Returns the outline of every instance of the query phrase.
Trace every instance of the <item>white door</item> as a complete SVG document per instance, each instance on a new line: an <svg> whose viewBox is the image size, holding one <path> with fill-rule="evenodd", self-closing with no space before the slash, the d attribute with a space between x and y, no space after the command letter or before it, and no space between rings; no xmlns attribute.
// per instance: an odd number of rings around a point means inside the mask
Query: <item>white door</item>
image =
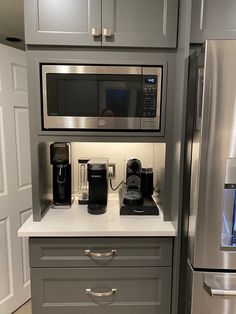
<svg viewBox="0 0 236 314"><path fill-rule="evenodd" d="M22 223L28 218L32 211L30 160L29 121L28 110L26 67L25 52L5 46L0 44L0 314L10 314L23 303L30 298L30 290L27 241L17 237L17 231Z"/></svg>

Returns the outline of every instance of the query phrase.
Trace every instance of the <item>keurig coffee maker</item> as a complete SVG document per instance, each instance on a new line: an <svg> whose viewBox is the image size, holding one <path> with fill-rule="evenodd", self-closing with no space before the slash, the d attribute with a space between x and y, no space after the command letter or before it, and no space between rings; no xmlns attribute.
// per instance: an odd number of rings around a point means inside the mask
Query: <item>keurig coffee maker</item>
<svg viewBox="0 0 236 314"><path fill-rule="evenodd" d="M93 158L88 161L87 166L87 175L89 186L88 209L89 214L102 214L106 212L107 199L108 189L108 160L103 158Z"/></svg>
<svg viewBox="0 0 236 314"><path fill-rule="evenodd" d="M50 145L50 150L51 164L53 167L53 203L55 207L70 207L72 202L71 191L71 174L70 151L70 143L56 142Z"/></svg>

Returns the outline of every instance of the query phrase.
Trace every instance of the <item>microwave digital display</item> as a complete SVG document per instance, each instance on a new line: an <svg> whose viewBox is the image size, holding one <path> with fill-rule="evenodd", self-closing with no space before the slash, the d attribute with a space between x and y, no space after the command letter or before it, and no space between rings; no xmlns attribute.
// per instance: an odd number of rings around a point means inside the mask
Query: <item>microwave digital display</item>
<svg viewBox="0 0 236 314"><path fill-rule="evenodd" d="M148 84L156 84L156 78L145 78L145 83Z"/></svg>

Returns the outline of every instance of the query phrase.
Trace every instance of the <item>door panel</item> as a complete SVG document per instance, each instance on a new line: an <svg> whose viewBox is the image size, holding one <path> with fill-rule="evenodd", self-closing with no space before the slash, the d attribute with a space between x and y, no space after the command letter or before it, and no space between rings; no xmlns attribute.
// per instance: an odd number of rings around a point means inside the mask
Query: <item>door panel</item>
<svg viewBox="0 0 236 314"><path fill-rule="evenodd" d="M1 249L0 262L0 276L1 280L0 291L0 304L4 302L9 297L12 292L11 267L11 259L9 243L10 234L9 233L9 221L6 217L6 219L2 219L0 222L0 245Z"/></svg>
<svg viewBox="0 0 236 314"><path fill-rule="evenodd" d="M226 293L230 291L236 293L236 273L209 273L198 272L191 270L193 278L192 287L192 295L191 314L229 314L236 313L236 296L226 296L221 295L215 296L210 295L209 290L206 286L206 284L213 287L216 283L215 291L220 291Z"/></svg>
<svg viewBox="0 0 236 314"><path fill-rule="evenodd" d="M223 216L224 208L224 191L226 176L226 166L228 158L236 158L235 126L236 116L236 85L235 80L236 64L235 60L236 48L236 41L211 40L206 43L203 96L202 115L201 129L198 129L197 122L195 128L195 136L193 144L192 171L192 185L190 205L189 233L190 241L190 258L193 268L218 269L236 270L236 252L235 247L224 247L222 240L222 223L227 217ZM232 209L232 220L233 218L233 207Z"/></svg>
<svg viewBox="0 0 236 314"><path fill-rule="evenodd" d="M1 250L0 259L0 314L10 314L15 310L30 297L29 271L26 250L26 246L21 244L21 239L17 237L17 231L24 220L22 217L26 218L23 213L32 206L30 165L29 148L29 127L28 110L27 87L26 69L25 52L18 50L0 44L0 80L1 84L0 93L0 210L0 246Z"/></svg>
<svg viewBox="0 0 236 314"><path fill-rule="evenodd" d="M30 149L29 126L29 117L28 108L16 107L18 108L14 108L15 122L16 149L17 157L17 166L18 188L19 190L23 188L31 187L31 168L29 167L30 163Z"/></svg>
<svg viewBox="0 0 236 314"><path fill-rule="evenodd" d="M178 1L174 0L124 0L102 0L102 12L103 46L126 46L149 47L176 47L177 31Z"/></svg>
<svg viewBox="0 0 236 314"><path fill-rule="evenodd" d="M101 38L99 35L101 31L101 0L25 0L25 36L27 44L58 45L92 45L94 46L101 45ZM92 34L93 30L98 33L98 36Z"/></svg>
<svg viewBox="0 0 236 314"><path fill-rule="evenodd" d="M1 103L0 104L0 196L2 196L7 193L6 190L6 170L5 155L4 151L5 147L4 139L3 120L3 109Z"/></svg>
<svg viewBox="0 0 236 314"><path fill-rule="evenodd" d="M207 39L235 39L236 23L235 16L236 8L236 4L235 0L229 0L225 1L219 0L192 0L192 8L191 31L191 43L203 43Z"/></svg>
<svg viewBox="0 0 236 314"><path fill-rule="evenodd" d="M118 267L114 268L102 268L98 269L92 268L31 268L32 286L32 302L34 313L63 314L69 309L70 314L82 313L85 314L99 314L110 313L117 314L122 313L126 314L131 313L144 314L142 313L155 314L170 314L171 284L171 267L144 267L140 268L136 267L129 268L123 267L121 268ZM109 295L103 295L107 291ZM88 289L92 293L87 293ZM95 293L103 294L99 296ZM114 293L110 292L115 289Z"/></svg>

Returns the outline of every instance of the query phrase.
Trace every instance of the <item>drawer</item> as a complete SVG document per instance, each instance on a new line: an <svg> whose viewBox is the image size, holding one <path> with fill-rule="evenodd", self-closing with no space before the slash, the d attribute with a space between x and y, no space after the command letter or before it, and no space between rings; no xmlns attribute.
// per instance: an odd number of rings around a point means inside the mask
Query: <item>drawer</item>
<svg viewBox="0 0 236 314"><path fill-rule="evenodd" d="M71 268L35 268L31 269L31 281L33 314L79 314L104 314L108 313L117 314L170 314L171 292L171 267L142 267L124 268L85 268L81 269Z"/></svg>
<svg viewBox="0 0 236 314"><path fill-rule="evenodd" d="M139 266L172 266L172 238L145 238L141 237L129 238L119 238L116 237L112 238L29 238L30 265L32 267L104 267Z"/></svg>

